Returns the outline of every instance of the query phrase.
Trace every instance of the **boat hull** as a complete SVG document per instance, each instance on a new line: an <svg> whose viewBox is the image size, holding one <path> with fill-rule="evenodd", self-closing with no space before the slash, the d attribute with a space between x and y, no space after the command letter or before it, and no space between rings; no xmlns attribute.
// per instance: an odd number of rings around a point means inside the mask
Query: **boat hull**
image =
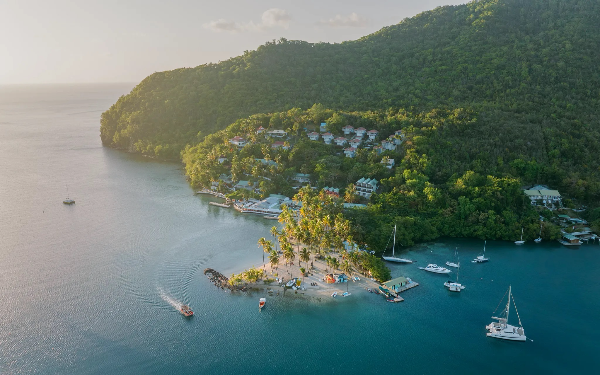
<svg viewBox="0 0 600 375"><path fill-rule="evenodd" d="M517 245L521 245L525 243L525 241L515 241L514 243Z"/></svg>
<svg viewBox="0 0 600 375"><path fill-rule="evenodd" d="M499 327L494 323L490 323L486 328L489 332L485 335L488 337L505 340L514 341L526 341L526 337L524 331L521 327L517 327L507 324L506 327ZM518 332L521 331L521 333Z"/></svg>
<svg viewBox="0 0 600 375"><path fill-rule="evenodd" d="M411 260L400 258L393 257L389 257L383 256L382 258L387 261L399 263L413 263L413 261Z"/></svg>

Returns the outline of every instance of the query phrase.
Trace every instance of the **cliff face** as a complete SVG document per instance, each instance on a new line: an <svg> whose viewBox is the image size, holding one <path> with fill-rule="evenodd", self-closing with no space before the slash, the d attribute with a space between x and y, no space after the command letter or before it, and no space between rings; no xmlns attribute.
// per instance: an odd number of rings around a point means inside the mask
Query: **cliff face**
<svg viewBox="0 0 600 375"><path fill-rule="evenodd" d="M318 102L331 109L357 110L386 110L390 108L412 108L422 111L438 108L469 108L482 113L502 112L515 115L514 122L521 126L524 122L542 126L550 137L578 137L589 131L597 132L600 77L596 61L600 61L600 2L586 0L483 0L459 6L439 7L355 41L334 44L279 40L264 45L255 50L221 63L152 74L101 115L101 137L104 145L162 157L177 157L184 145L198 143L205 135L224 128L236 119L255 113L281 111L296 107L307 108ZM586 129L573 128L571 121L580 121Z"/></svg>

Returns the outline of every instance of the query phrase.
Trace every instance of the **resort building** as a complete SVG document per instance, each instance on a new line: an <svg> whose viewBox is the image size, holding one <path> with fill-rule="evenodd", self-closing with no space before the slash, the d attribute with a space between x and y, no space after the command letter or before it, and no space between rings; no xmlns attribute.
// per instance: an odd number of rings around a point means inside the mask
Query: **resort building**
<svg viewBox="0 0 600 375"><path fill-rule="evenodd" d="M362 142L362 140L358 138L354 138L356 139L353 139L348 142L351 147L358 148L359 146Z"/></svg>
<svg viewBox="0 0 600 375"><path fill-rule="evenodd" d="M235 145L239 147L244 147L246 144L246 140L243 138L239 136L235 136L235 137L229 140L230 143Z"/></svg>
<svg viewBox="0 0 600 375"><path fill-rule="evenodd" d="M391 158L384 157L381 161L380 163L385 165L387 169L392 169L392 168L395 164L395 163L394 159L389 159Z"/></svg>
<svg viewBox="0 0 600 375"><path fill-rule="evenodd" d="M348 125L347 125L343 127L342 130L345 135L349 135L353 133L354 133L354 128L352 126Z"/></svg>
<svg viewBox="0 0 600 375"><path fill-rule="evenodd" d="M261 126L256 130L256 134L260 134L264 132L265 130L266 129L262 126Z"/></svg>
<svg viewBox="0 0 600 375"><path fill-rule="evenodd" d="M283 130L270 130L272 131L267 131L267 135L272 136L270 137L280 138L285 137L287 134L287 132Z"/></svg>
<svg viewBox="0 0 600 375"><path fill-rule="evenodd" d="M387 140L385 140L381 142L381 146L382 146L384 150L389 150L394 151L396 148L396 146L394 142Z"/></svg>
<svg viewBox="0 0 600 375"><path fill-rule="evenodd" d="M307 135L309 139L314 141L318 141L320 136L319 133L315 132L312 132Z"/></svg>
<svg viewBox="0 0 600 375"><path fill-rule="evenodd" d="M248 181L241 180L235 185L233 186L234 190L244 189L248 190L252 190L252 186L250 182Z"/></svg>
<svg viewBox="0 0 600 375"><path fill-rule="evenodd" d="M532 205L536 205L539 201L546 207L554 205L562 206L562 198L560 194L557 190L551 190L546 187L547 186L539 185L528 190L524 190L525 195L529 197Z"/></svg>
<svg viewBox="0 0 600 375"><path fill-rule="evenodd" d="M369 140L372 141L374 141L377 136L379 132L376 130L371 130L367 132Z"/></svg>
<svg viewBox="0 0 600 375"><path fill-rule="evenodd" d="M335 138L334 141L337 146L344 146L347 142L346 138L342 137L337 137L339 138Z"/></svg>
<svg viewBox="0 0 600 375"><path fill-rule="evenodd" d="M355 156L356 152L357 149L354 147L351 147L344 149L344 153L346 157L354 158L353 157Z"/></svg>
<svg viewBox="0 0 600 375"><path fill-rule="evenodd" d="M357 194L368 199L372 194L372 193L376 191L378 182L376 179L362 178L356 182L355 186Z"/></svg>
<svg viewBox="0 0 600 375"><path fill-rule="evenodd" d="M278 215L282 212L281 205L293 205L293 201L289 198L285 196L281 195L272 194L267 198L261 201L254 199L250 199L247 201L234 204L234 208L238 211L245 213L250 213L264 215Z"/></svg>
<svg viewBox="0 0 600 375"><path fill-rule="evenodd" d="M355 129L356 137L362 139L366 132L366 129L362 127Z"/></svg>
<svg viewBox="0 0 600 375"><path fill-rule="evenodd" d="M326 194L335 198L340 198L339 189L331 187L324 187L323 190Z"/></svg>
<svg viewBox="0 0 600 375"><path fill-rule="evenodd" d="M326 144L331 144L331 142L334 138L334 136L330 133L326 133L322 134L322 136L323 139Z"/></svg>
<svg viewBox="0 0 600 375"><path fill-rule="evenodd" d="M310 182L310 174L308 174L296 173L296 175L291 179L298 182L299 183L306 183Z"/></svg>

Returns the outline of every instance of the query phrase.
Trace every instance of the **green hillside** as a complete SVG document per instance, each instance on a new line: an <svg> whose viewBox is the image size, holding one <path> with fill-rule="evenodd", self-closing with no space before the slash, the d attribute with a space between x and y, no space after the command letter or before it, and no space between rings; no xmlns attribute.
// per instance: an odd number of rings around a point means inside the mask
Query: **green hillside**
<svg viewBox="0 0 600 375"><path fill-rule="evenodd" d="M589 201L600 201L600 164L598 160L600 76L597 62L600 58L600 2L587 0L484 0L463 5L436 8L356 41L334 44L279 40L224 62L152 74L101 116L101 138L105 145L164 158L177 158L184 146L198 144L207 135L251 114L283 112L296 107L307 109L317 102L334 110L394 113L404 110L410 113L403 126L420 126L419 117L429 116L433 123L458 109L469 114L472 121L463 126L433 126L419 140L418 148L435 167L427 173L433 183L445 183L455 172L459 175L469 170L486 175L511 174L525 182L551 183L573 197Z"/></svg>

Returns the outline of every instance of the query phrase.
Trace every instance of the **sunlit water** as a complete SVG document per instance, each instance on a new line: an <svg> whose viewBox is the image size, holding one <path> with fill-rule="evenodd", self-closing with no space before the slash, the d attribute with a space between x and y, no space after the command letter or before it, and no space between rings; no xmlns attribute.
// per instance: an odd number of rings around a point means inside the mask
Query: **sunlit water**
<svg viewBox="0 0 600 375"><path fill-rule="evenodd" d="M447 240L418 246L402 254L418 260L417 265L391 265L393 276L409 276L421 285L404 293L405 303L393 304L365 291L347 298L314 303L286 298L269 298L263 313L258 313L258 295L232 295L214 287L201 272L208 266L229 274L262 262L262 253L257 244L258 237L270 237L269 229L274 222L208 205L209 198L194 196L178 164L160 163L101 147L98 122L101 112L131 89L131 85L85 85L77 86L0 86L0 373L153 374L308 373L442 373L446 374L565 373L592 372L600 363L594 326L600 314L600 247L596 243L574 251L553 243L517 247L511 243L489 242L486 253L491 260L486 264L468 263L483 249L481 240ZM484 328L510 283L526 333L534 342L517 343L486 339ZM459 280L468 287L460 295L444 290L445 276L426 273L416 268L431 263L443 264L452 258L456 246L463 265ZM196 316L185 319L177 310L181 304L190 304ZM76 205L61 204L68 193ZM514 310L510 322L517 323Z"/></svg>

